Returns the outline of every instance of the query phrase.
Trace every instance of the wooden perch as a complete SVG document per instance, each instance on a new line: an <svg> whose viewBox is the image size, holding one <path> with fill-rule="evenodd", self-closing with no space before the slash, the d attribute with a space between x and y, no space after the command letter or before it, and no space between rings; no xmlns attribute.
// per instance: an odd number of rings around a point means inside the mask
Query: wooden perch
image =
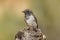
<svg viewBox="0 0 60 40"><path fill-rule="evenodd" d="M21 31L18 31L16 35L15 36L15 40L46 40L46 36L44 35L43 34L40 29L36 29L36 31L30 28L25 28Z"/></svg>

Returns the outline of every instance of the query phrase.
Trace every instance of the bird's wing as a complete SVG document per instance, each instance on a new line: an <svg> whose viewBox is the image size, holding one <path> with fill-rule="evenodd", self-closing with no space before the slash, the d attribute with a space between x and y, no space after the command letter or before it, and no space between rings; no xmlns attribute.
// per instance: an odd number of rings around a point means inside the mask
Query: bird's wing
<svg viewBox="0 0 60 40"><path fill-rule="evenodd" d="M37 24L37 29L38 27L38 23L37 19L33 13L33 15Z"/></svg>

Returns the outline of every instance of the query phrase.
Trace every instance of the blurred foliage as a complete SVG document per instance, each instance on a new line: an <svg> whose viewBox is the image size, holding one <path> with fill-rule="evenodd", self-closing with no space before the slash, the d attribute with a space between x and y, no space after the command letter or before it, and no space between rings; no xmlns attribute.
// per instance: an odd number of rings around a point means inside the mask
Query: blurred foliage
<svg viewBox="0 0 60 40"><path fill-rule="evenodd" d="M22 13L22 10L24 10L25 7L27 8L28 7L29 8L33 11L38 20L38 23L41 30L46 35L48 40L60 40L60 1L59 0L0 0L0 40L14 40L14 37L16 33L18 30L23 29L24 27L26 27L25 23L24 23L24 14ZM27 3L27 5L25 3ZM26 2L27 1L27 2ZM27 7L26 6L27 6Z"/></svg>

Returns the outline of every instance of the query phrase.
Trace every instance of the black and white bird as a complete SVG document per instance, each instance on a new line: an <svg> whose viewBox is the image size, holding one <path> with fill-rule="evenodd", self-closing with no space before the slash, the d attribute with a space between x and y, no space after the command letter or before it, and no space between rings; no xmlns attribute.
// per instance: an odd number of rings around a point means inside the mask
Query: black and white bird
<svg viewBox="0 0 60 40"><path fill-rule="evenodd" d="M38 27L37 19L36 18L32 11L30 9L26 9L22 12L26 15L25 16L24 18L25 22L29 28L28 29L30 30L25 29L22 31L18 31L16 35L15 36L15 40L47 40L45 35L44 35ZM32 32L30 28L34 29L32 30Z"/></svg>
<svg viewBox="0 0 60 40"><path fill-rule="evenodd" d="M38 25L37 20L35 16L31 10L29 9L25 9L23 12L25 16L24 19L26 23L28 26L33 28L34 29L38 28Z"/></svg>

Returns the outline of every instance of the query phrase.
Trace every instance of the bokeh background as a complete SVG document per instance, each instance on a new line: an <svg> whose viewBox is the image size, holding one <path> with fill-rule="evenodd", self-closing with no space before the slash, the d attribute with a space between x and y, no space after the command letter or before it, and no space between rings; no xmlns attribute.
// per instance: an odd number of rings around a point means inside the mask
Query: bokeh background
<svg viewBox="0 0 60 40"><path fill-rule="evenodd" d="M0 40L14 40L14 39L16 32L24 28L25 26L26 28L26 25L24 21L24 14L22 12L23 10L28 8L32 10L37 18L38 19L38 23L41 30L46 36L47 38L47 40L60 40L60 0L0 0Z"/></svg>

